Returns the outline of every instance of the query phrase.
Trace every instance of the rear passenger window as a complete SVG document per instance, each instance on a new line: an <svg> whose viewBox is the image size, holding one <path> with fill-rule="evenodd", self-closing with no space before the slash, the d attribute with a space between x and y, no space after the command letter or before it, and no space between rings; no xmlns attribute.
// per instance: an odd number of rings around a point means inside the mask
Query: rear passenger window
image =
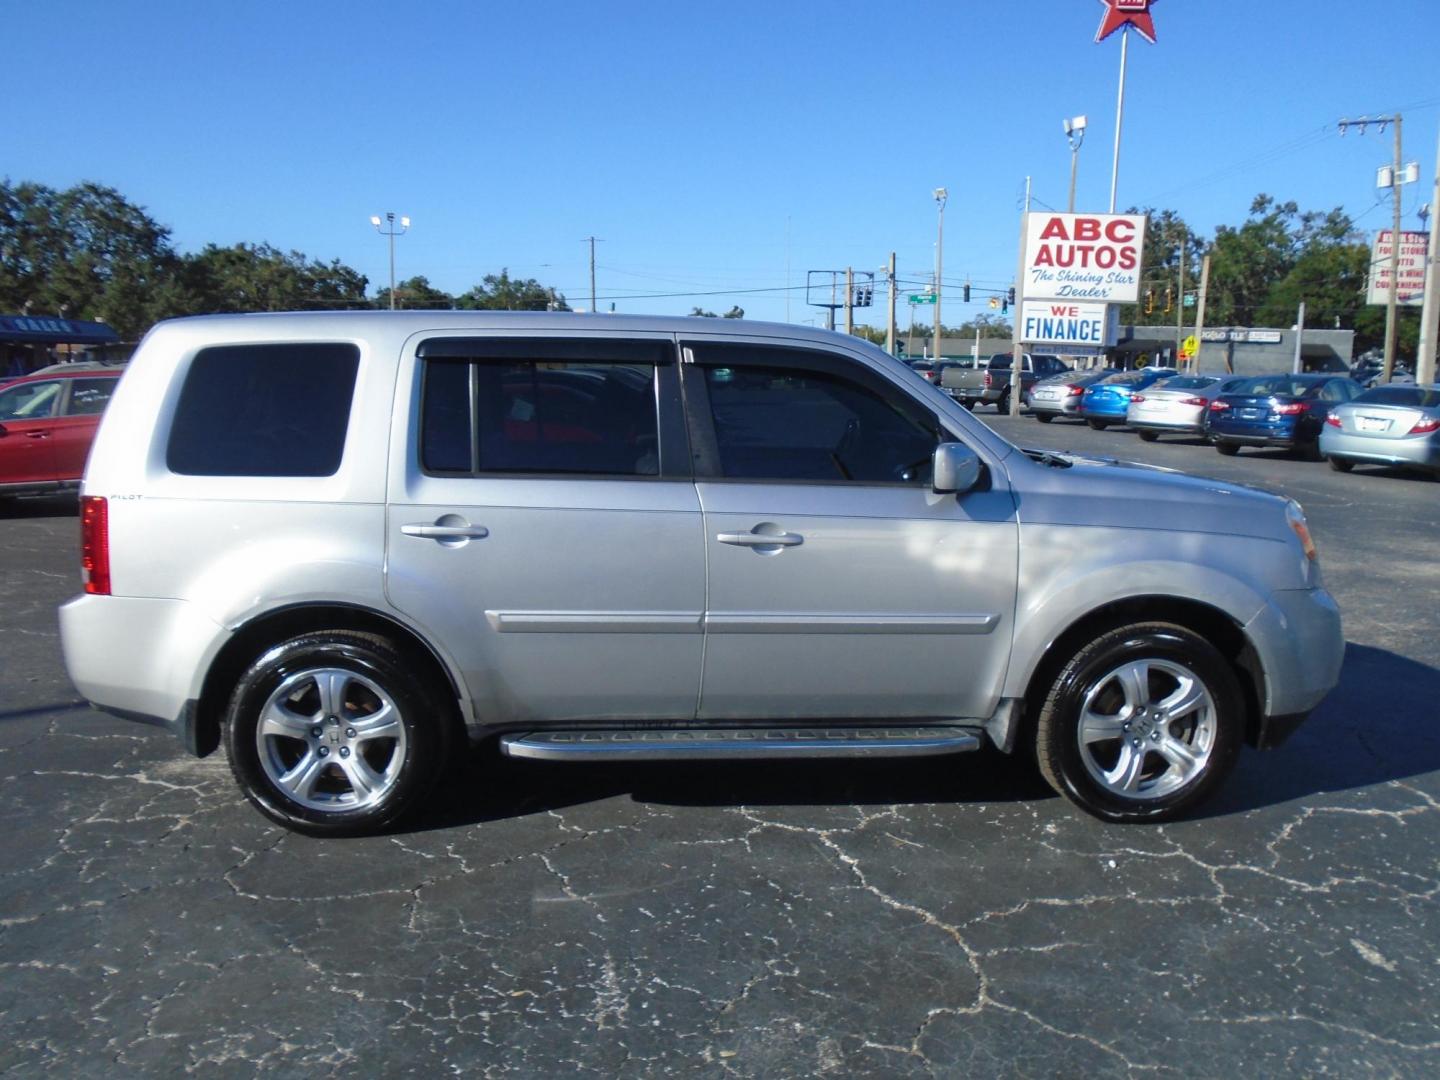
<svg viewBox="0 0 1440 1080"><path fill-rule="evenodd" d="M167 449L169 471L185 475L282 477L317 477L335 475L342 459L359 360L359 349L352 344L320 344L218 346L201 350L192 362L180 394Z"/></svg>
<svg viewBox="0 0 1440 1080"><path fill-rule="evenodd" d="M663 348L633 343L518 341L476 343L468 350L462 342L439 342L423 351L420 459L424 472L442 474L564 474L656 477L660 470L655 380L657 363L668 359ZM638 354L654 357L655 363L631 362ZM484 356L443 355L470 351L492 353Z"/></svg>
<svg viewBox="0 0 1440 1080"><path fill-rule="evenodd" d="M67 415L93 415L103 412L118 382L117 378L101 378L99 379L76 379L71 381L71 389Z"/></svg>

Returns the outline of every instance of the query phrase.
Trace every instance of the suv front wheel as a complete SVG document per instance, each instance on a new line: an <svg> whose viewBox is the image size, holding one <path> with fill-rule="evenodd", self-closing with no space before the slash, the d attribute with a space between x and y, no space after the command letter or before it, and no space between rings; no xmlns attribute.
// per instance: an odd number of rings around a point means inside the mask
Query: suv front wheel
<svg viewBox="0 0 1440 1080"><path fill-rule="evenodd" d="M315 836L361 835L380 830L423 801L447 757L450 727L447 710L386 637L338 629L307 634L277 645L259 657L241 677L230 700L225 722L225 743L231 769L248 799L266 816L289 829Z"/></svg>
<svg viewBox="0 0 1440 1080"><path fill-rule="evenodd" d="M1043 775L1057 791L1098 818L1113 822L1160 821L1178 817L1211 795L1234 763L1243 737L1243 698L1235 675L1225 658L1206 640L1182 626L1154 621L1118 627L1080 648L1059 672L1039 713L1036 732L1037 759Z"/></svg>

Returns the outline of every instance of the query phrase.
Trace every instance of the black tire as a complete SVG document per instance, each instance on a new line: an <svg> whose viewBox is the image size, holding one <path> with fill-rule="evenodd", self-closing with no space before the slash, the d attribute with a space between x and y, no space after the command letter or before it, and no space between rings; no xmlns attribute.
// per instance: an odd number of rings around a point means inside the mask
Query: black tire
<svg viewBox="0 0 1440 1080"><path fill-rule="evenodd" d="M1108 427L1110 422L1106 420L1091 418L1087 418L1087 423L1093 430L1102 431Z"/></svg>
<svg viewBox="0 0 1440 1080"><path fill-rule="evenodd" d="M1156 822L1178 818L1212 795L1234 763L1244 736L1244 700L1233 668L1209 642L1182 626L1159 621L1120 626L1079 647L1057 675L1039 712L1035 734L1037 760L1042 774L1054 789L1092 815L1110 822ZM1204 691L1197 707L1171 720L1163 703L1185 687L1180 673ZM1121 672L1142 670L1146 671L1143 703L1133 705ZM1178 764L1171 756L1189 751L1191 764ZM1089 725L1081 725L1087 698L1092 709ZM1102 734L1114 726L1116 738ZM1082 726L1093 736L1082 740ZM1137 754L1125 742L1141 747Z"/></svg>
<svg viewBox="0 0 1440 1080"><path fill-rule="evenodd" d="M1215 443L1215 447L1220 454L1226 456L1234 456L1238 454L1240 449L1239 444L1217 440Z"/></svg>
<svg viewBox="0 0 1440 1080"><path fill-rule="evenodd" d="M1331 469L1338 472L1345 473L1351 472L1354 467L1354 462L1332 456L1328 460Z"/></svg>
<svg viewBox="0 0 1440 1080"><path fill-rule="evenodd" d="M997 414L1006 414L1010 413L1011 396L1008 389L1002 396L997 405Z"/></svg>
<svg viewBox="0 0 1440 1080"><path fill-rule="evenodd" d="M423 802L449 758L455 724L453 705L416 673L417 669L386 637L343 629L310 633L278 644L256 659L239 679L226 712L224 742L231 769L244 794L267 818L294 831L319 837L364 835L383 830ZM262 715L269 708L275 720L271 727L295 734L259 733ZM299 772L293 791L281 778ZM387 704L394 719L384 718Z"/></svg>
<svg viewBox="0 0 1440 1080"><path fill-rule="evenodd" d="M1039 422L1047 424L1052 422L1054 418L1053 414L1045 413L1032 413Z"/></svg>
<svg viewBox="0 0 1440 1080"><path fill-rule="evenodd" d="M962 406L968 410L973 410L975 406L975 403L973 399L966 398L961 400Z"/></svg>
<svg viewBox="0 0 1440 1080"><path fill-rule="evenodd" d="M1157 432L1152 431L1140 430L1137 433L1142 441L1151 442L1157 441L1159 437Z"/></svg>

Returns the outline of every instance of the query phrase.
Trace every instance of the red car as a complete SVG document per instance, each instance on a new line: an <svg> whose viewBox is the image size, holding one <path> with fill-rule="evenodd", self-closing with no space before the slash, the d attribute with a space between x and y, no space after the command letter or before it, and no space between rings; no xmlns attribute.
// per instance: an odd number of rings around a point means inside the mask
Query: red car
<svg viewBox="0 0 1440 1080"><path fill-rule="evenodd" d="M87 456L101 416L116 386L122 371L84 370L76 372L55 372L26 376L0 385L0 496L37 493L77 487L84 471Z"/></svg>

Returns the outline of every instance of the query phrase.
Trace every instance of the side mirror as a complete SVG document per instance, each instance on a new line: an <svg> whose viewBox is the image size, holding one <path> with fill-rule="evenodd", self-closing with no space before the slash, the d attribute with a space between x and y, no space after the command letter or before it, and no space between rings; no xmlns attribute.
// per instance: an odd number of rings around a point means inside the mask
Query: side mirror
<svg viewBox="0 0 1440 1080"><path fill-rule="evenodd" d="M954 493L962 494L973 489L979 481L982 467L979 457L966 445L959 443L942 443L936 447L933 457L933 491L938 494Z"/></svg>

